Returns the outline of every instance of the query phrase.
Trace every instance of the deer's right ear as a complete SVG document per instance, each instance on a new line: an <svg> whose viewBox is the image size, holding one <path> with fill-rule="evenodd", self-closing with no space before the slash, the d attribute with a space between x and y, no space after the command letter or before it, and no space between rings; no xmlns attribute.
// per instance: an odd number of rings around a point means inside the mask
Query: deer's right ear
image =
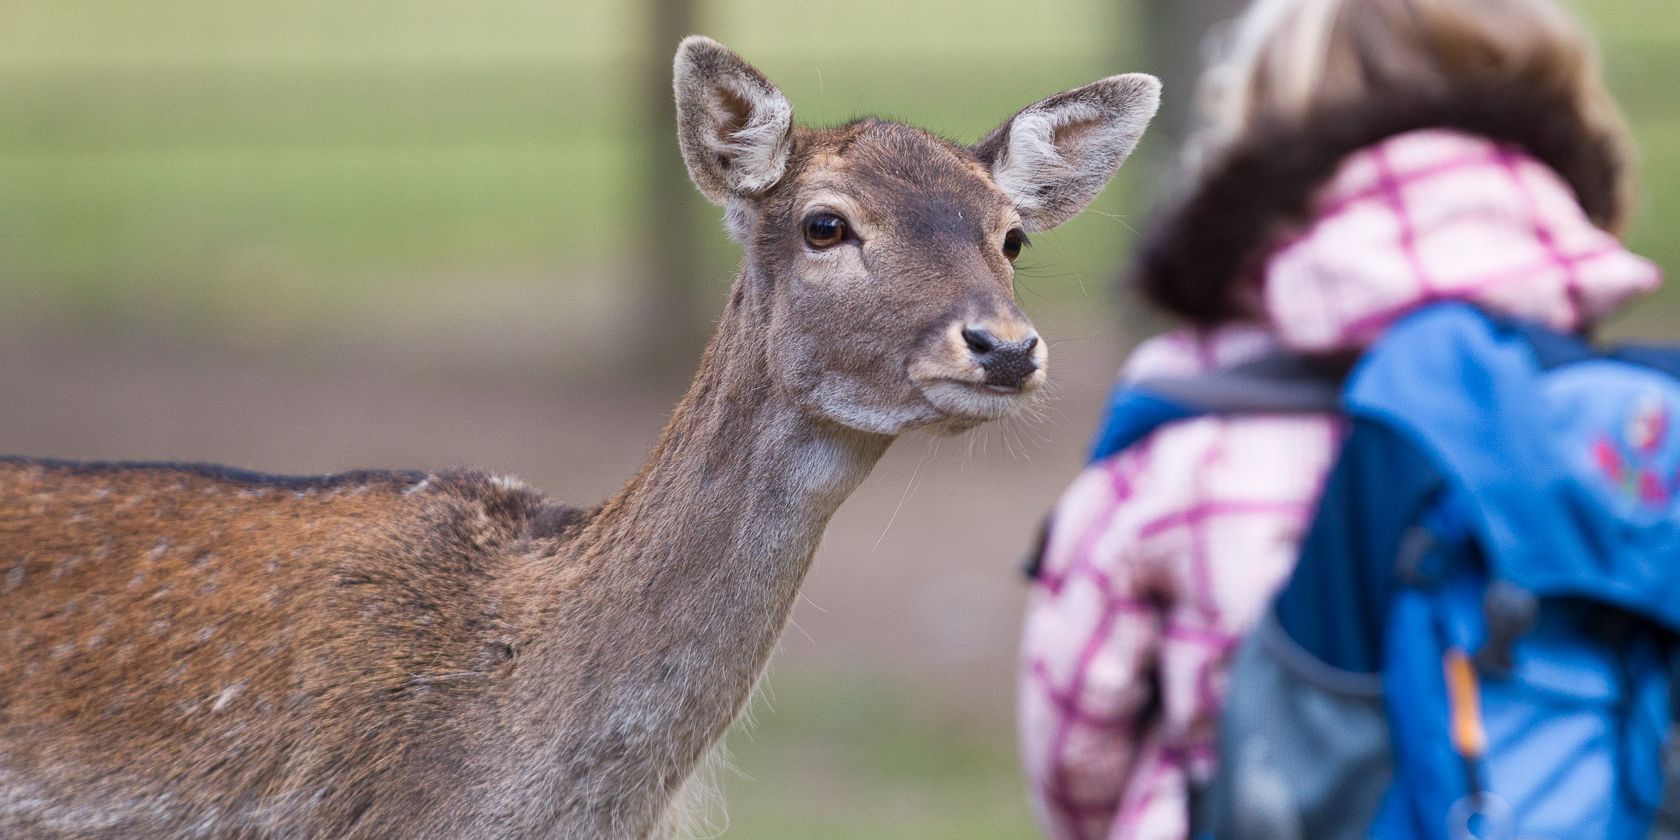
<svg viewBox="0 0 1680 840"><path fill-rule="evenodd" d="M784 174L791 148L792 108L788 100L766 77L726 47L704 36L690 36L679 44L674 63L674 81L679 143L690 177L705 197L715 204L726 205L730 200L755 197L776 183Z"/></svg>
<svg viewBox="0 0 1680 840"><path fill-rule="evenodd" d="M1049 97L1022 110L977 144L974 151L990 168L996 185L1013 201L1028 232L1054 228L1083 209L1099 193L1139 141L1159 105L1161 85L1155 77L1136 73L1111 77Z"/></svg>

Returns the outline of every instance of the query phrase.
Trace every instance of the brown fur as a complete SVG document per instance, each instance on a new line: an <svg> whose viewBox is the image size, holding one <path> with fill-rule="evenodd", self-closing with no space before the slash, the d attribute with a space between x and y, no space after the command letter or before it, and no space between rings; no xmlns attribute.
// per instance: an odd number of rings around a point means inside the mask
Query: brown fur
<svg viewBox="0 0 1680 840"><path fill-rule="evenodd" d="M0 837L494 837L641 838L657 830L668 802L742 708L778 636L826 521L898 434L913 428L962 429L1017 409L1043 377L1040 368L1018 393L994 394L956 332L977 323L1001 335L1031 334L1012 297L1012 271L997 246L1017 215L975 152L905 126L871 120L828 131L793 130L741 140L732 127L785 105L767 81L717 44L690 38L678 53L678 101L694 180L728 206L748 257L699 372L645 468L611 499L589 512L555 505L516 483L475 473L366 473L316 479L277 478L207 467L0 461ZM865 237L821 252L803 245L799 224L814 202L834 204ZM724 136L735 152L781 173L772 185L747 188L694 137ZM757 93L711 109L694 107L712 84Z"/></svg>

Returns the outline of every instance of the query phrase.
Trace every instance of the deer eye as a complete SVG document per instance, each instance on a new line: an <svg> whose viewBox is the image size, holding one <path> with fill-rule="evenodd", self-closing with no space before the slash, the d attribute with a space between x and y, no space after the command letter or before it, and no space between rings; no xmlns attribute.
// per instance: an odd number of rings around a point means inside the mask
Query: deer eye
<svg viewBox="0 0 1680 840"><path fill-rule="evenodd" d="M1003 254L1009 262L1014 262L1021 252L1024 245L1028 243L1025 233L1020 228L1015 228L1006 233L1002 247Z"/></svg>
<svg viewBox="0 0 1680 840"><path fill-rule="evenodd" d="M804 236L807 244L814 248L821 249L828 248L843 242L847 235L847 227L844 220L832 213L815 213L805 219L803 223Z"/></svg>

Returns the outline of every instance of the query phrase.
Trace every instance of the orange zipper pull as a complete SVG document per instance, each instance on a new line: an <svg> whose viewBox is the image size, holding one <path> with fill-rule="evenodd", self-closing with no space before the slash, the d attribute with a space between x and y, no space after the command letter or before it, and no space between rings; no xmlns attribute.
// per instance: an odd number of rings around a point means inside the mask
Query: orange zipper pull
<svg viewBox="0 0 1680 840"><path fill-rule="evenodd" d="M1462 649L1450 648L1445 653L1444 666L1451 719L1451 736L1454 749L1467 761L1478 761L1485 753L1487 738L1480 710L1479 683L1471 657Z"/></svg>

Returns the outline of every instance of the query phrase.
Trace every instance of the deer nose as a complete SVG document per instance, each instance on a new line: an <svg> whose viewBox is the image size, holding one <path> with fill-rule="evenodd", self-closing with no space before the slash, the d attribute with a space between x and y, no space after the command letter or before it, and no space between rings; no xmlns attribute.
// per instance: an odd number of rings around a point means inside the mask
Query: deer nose
<svg viewBox="0 0 1680 840"><path fill-rule="evenodd" d="M966 327L961 331L961 335L975 360L985 373L984 384L1003 389L1017 390L1039 369L1033 354L1040 338L1035 335L1013 342L1003 341L989 331L982 328Z"/></svg>

